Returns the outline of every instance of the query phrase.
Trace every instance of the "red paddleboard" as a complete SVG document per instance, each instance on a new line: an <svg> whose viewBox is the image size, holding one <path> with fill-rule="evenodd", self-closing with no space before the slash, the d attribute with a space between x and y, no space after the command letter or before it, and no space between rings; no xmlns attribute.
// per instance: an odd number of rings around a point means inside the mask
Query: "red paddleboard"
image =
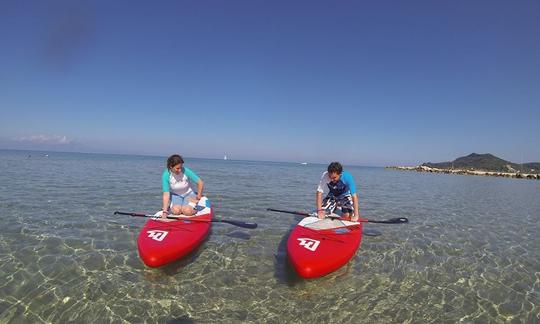
<svg viewBox="0 0 540 324"><path fill-rule="evenodd" d="M149 219L140 232L137 240L139 255L143 262L150 267L159 267L179 259L188 254L200 245L205 239L209 232L213 215L213 209L208 199L204 197L199 201L198 208L199 210L195 216L185 216L177 220L165 219L167 220ZM162 211L158 211L155 216L161 216Z"/></svg>
<svg viewBox="0 0 540 324"><path fill-rule="evenodd" d="M295 226L288 239L287 246L287 253L290 262L300 277L307 278L317 278L328 274L338 269L349 262L350 259L354 256L360 245L362 236L362 223L328 218L321 220L316 217L305 217L300 223Z"/></svg>

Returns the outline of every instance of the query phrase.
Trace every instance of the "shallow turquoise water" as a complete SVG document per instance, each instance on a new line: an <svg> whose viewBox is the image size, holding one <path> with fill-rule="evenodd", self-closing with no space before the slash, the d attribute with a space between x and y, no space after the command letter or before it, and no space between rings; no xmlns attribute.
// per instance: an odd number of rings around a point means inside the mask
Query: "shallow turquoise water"
<svg viewBox="0 0 540 324"><path fill-rule="evenodd" d="M409 217L408 225L366 225L383 232L379 237L364 237L361 248L349 265L330 275L316 280L300 280L286 262L285 244L289 231L300 218L265 211L269 207L309 211L314 205L314 191L325 165L190 159L186 162L205 180L207 193L215 206L216 216L259 223L256 231L215 223L207 241L189 257L159 269L149 269L138 259L136 239L145 219L112 215L115 210L154 212L160 208L160 178L165 158L132 156L40 152L0 151L0 323L53 322L233 322L409 322L416 323L493 322L540 323L540 181L403 172L378 168L348 167L357 181L363 216L372 219Z"/></svg>

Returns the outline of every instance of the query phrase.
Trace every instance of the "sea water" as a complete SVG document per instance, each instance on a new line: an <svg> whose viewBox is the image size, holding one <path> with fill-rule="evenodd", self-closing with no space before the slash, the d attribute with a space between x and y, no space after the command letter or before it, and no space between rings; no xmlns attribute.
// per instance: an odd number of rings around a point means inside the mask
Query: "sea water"
<svg viewBox="0 0 540 324"><path fill-rule="evenodd" d="M403 172L378 168L346 166L357 182L362 217L377 220L406 216L411 223L397 225L367 224L366 228L382 231L380 237L364 236L360 249L346 266L325 277L309 280L299 278L287 261L285 240L299 217L265 211L270 208L311 211L314 207L316 186L327 165L198 159L186 158L186 164L205 181L205 192L214 204L216 217L258 223L259 228L251 230L214 222L209 237L196 251L185 258L158 269L147 268L138 257L136 239L146 219L112 214L115 210L152 213L161 208L161 177L166 157L157 157L1 150L0 158L0 323L128 322L195 323L199 322L392 323L491 322L540 323L540 181L501 178Z"/></svg>

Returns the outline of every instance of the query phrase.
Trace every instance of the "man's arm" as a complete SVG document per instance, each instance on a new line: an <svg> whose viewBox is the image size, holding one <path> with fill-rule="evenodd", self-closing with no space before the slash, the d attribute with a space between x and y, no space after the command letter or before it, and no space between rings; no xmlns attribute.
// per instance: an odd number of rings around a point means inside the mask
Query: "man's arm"
<svg viewBox="0 0 540 324"><path fill-rule="evenodd" d="M352 196L353 203L354 209L354 214L351 218L352 221L357 221L359 218L360 217L359 210L358 196L357 193L354 193Z"/></svg>
<svg viewBox="0 0 540 324"><path fill-rule="evenodd" d="M316 193L316 208L318 217L322 219L325 215L325 213L322 209L322 193L318 191Z"/></svg>

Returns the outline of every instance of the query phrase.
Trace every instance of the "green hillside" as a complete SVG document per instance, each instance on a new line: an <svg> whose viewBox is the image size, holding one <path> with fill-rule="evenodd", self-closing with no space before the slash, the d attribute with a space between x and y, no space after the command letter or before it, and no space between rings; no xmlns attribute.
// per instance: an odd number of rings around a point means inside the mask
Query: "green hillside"
<svg viewBox="0 0 540 324"><path fill-rule="evenodd" d="M540 173L540 162L518 164L504 160L491 154L481 154L473 153L464 157L460 157L451 162L446 162L434 163L430 162L422 164L424 166L443 169L470 169L497 172L511 172L534 173Z"/></svg>

